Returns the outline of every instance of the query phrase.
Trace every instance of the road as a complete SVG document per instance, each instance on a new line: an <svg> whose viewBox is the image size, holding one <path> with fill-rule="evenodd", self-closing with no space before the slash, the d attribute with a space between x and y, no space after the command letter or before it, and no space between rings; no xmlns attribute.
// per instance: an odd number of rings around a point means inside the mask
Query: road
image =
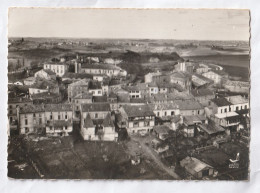
<svg viewBox="0 0 260 193"><path fill-rule="evenodd" d="M154 161L161 169L174 178L174 179L178 180L182 179L173 171L174 170L168 167L163 163L158 155L145 144L145 140L140 140L140 138L131 137L132 140L139 144L140 144L141 147L143 151L146 155L148 157L152 158Z"/></svg>

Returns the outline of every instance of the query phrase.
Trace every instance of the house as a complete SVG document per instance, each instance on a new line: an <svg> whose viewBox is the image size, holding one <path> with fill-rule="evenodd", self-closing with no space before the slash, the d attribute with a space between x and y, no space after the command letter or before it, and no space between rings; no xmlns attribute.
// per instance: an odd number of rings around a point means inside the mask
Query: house
<svg viewBox="0 0 260 193"><path fill-rule="evenodd" d="M72 99L76 96L80 94L87 93L89 92L89 81L84 79L82 80L80 80L72 83L68 85L68 101L71 102L72 102Z"/></svg>
<svg viewBox="0 0 260 193"><path fill-rule="evenodd" d="M149 104L149 105L153 111L156 116L159 117L163 117L179 115L180 113L180 109L179 111L178 105L177 105L173 103L163 103L159 104Z"/></svg>
<svg viewBox="0 0 260 193"><path fill-rule="evenodd" d="M196 73L201 74L207 72L211 69L208 65L204 64L198 64L200 65L196 68L195 72L196 70Z"/></svg>
<svg viewBox="0 0 260 193"><path fill-rule="evenodd" d="M197 128L199 124L206 123L207 125L207 120L205 116L199 115L189 115L187 116L183 116L183 132L185 137L194 137L196 134Z"/></svg>
<svg viewBox="0 0 260 193"><path fill-rule="evenodd" d="M91 119L93 120L98 119L104 119L110 111L110 105L107 103L94 103L90 104L82 104L81 107L81 119L82 125L85 121L84 120L85 118L86 120L87 114L89 114Z"/></svg>
<svg viewBox="0 0 260 193"><path fill-rule="evenodd" d="M91 80L93 79L93 75L92 74L80 73L76 73L66 72L62 77L62 81L64 81L69 80L74 82L85 79Z"/></svg>
<svg viewBox="0 0 260 193"><path fill-rule="evenodd" d="M149 94L150 96L154 94L158 94L159 90L157 84L155 82L151 82L149 83L148 84Z"/></svg>
<svg viewBox="0 0 260 193"><path fill-rule="evenodd" d="M213 85L214 81L213 80L208 78L205 76L199 75L201 74L194 73L192 76L191 80L192 82L192 86L195 88L205 88L210 86Z"/></svg>
<svg viewBox="0 0 260 193"><path fill-rule="evenodd" d="M158 84L157 82L158 92L159 93L170 93L179 92L183 92L184 90L179 84L175 83L165 82L166 83L159 82Z"/></svg>
<svg viewBox="0 0 260 193"><path fill-rule="evenodd" d="M181 115L183 116L188 115L204 115L205 112L204 108L198 101L194 100L175 100L174 102L175 106L176 104L179 110L180 114Z"/></svg>
<svg viewBox="0 0 260 193"><path fill-rule="evenodd" d="M202 179L203 177L207 177L215 175L214 174L214 168L211 166L205 163L194 157L191 157L187 156L187 157L180 161L180 165L185 169L187 173L191 175L196 179Z"/></svg>
<svg viewBox="0 0 260 193"><path fill-rule="evenodd" d="M189 73L181 71L173 71L173 72L161 74L162 75L152 76L153 82L159 83L163 83L167 82L179 84L183 89L190 89L191 83L191 75Z"/></svg>
<svg viewBox="0 0 260 193"><path fill-rule="evenodd" d="M208 106L210 101L211 100L215 98L215 94L214 91L211 90L206 88L203 88L199 89L193 89L191 90L191 94L195 99L197 101L203 105L204 106Z"/></svg>
<svg viewBox="0 0 260 193"><path fill-rule="evenodd" d="M146 133L152 130L152 129L155 124L155 116L151 108L147 105L125 105L119 108L119 112L121 113L121 117L120 124L125 126L129 134L142 133Z"/></svg>
<svg viewBox="0 0 260 193"><path fill-rule="evenodd" d="M168 136L170 129L168 126L164 125L158 125L160 126L155 126L153 127L153 131L158 139L163 140L165 140Z"/></svg>
<svg viewBox="0 0 260 193"><path fill-rule="evenodd" d="M72 107L70 104L48 104L46 105L33 105L27 106L21 110L20 115L20 133L23 134L37 133L49 135L54 136L66 136L70 134L73 130L72 119L73 118Z"/></svg>
<svg viewBox="0 0 260 193"><path fill-rule="evenodd" d="M233 108L230 108L234 111L239 111L245 109L249 109L249 100L245 98L240 95L235 95L237 96L231 96L225 97L233 106Z"/></svg>
<svg viewBox="0 0 260 193"><path fill-rule="evenodd" d="M222 80L228 77L228 76L224 71L220 70L213 70L209 71L201 74L205 77L214 81L214 84L219 85L223 84L222 83Z"/></svg>
<svg viewBox="0 0 260 193"><path fill-rule="evenodd" d="M228 134L231 132L235 132L239 130L239 126L241 119L241 118L238 113L234 112L225 112L227 113L222 113L213 115L212 118L215 123L221 126L225 129Z"/></svg>
<svg viewBox="0 0 260 193"><path fill-rule="evenodd" d="M208 138L214 137L218 135L224 134L225 133L225 129L219 125L214 123L213 121L209 121L209 122L207 125L206 123L198 124L198 125L197 129L200 134Z"/></svg>
<svg viewBox="0 0 260 193"><path fill-rule="evenodd" d="M219 114L224 113L231 112L233 111L232 106L233 108L233 104L225 98L215 98L210 101L210 106L212 109L212 113L215 114Z"/></svg>
<svg viewBox="0 0 260 193"><path fill-rule="evenodd" d="M82 104L81 107L81 134L85 141L86 140L96 140L113 141L117 141L118 135L115 129L114 123L111 116L110 111L110 105L107 103L95 103L91 104Z"/></svg>
<svg viewBox="0 0 260 193"><path fill-rule="evenodd" d="M56 75L52 70L48 69L43 69L39 71L34 74L35 79L36 78L39 78L49 80L56 80Z"/></svg>
<svg viewBox="0 0 260 193"><path fill-rule="evenodd" d="M34 77L29 77L23 80L24 81L24 85L30 86L31 85L35 84L36 82L36 78Z"/></svg>
<svg viewBox="0 0 260 193"><path fill-rule="evenodd" d="M93 95L90 93L79 93L79 94L73 97L71 101L72 105L73 103L74 118L80 118L80 109L82 104L89 104L93 102Z"/></svg>
<svg viewBox="0 0 260 193"><path fill-rule="evenodd" d="M45 80L41 79L43 80L36 80L38 81L34 84L30 86L29 87L29 93L30 95L35 94L47 92L48 93L54 93L58 94L60 93L59 91L59 87L57 83L53 81Z"/></svg>
<svg viewBox="0 0 260 193"><path fill-rule="evenodd" d="M223 87L229 91L231 92L240 93L244 93L248 94L250 90L250 84L249 82L241 81L235 81L227 80L227 82L226 80L224 84L223 82Z"/></svg>
<svg viewBox="0 0 260 193"><path fill-rule="evenodd" d="M164 143L159 139L156 138L151 141L152 147L155 151L156 153L161 154L169 150L169 145L168 145L165 143Z"/></svg>
<svg viewBox="0 0 260 193"><path fill-rule="evenodd" d="M40 104L55 103L59 103L61 102L63 98L61 94L46 92L41 92L43 93L39 93L33 94L30 96L33 102L33 104Z"/></svg>
<svg viewBox="0 0 260 193"><path fill-rule="evenodd" d="M118 133L115 131L115 127L113 121L112 121L110 113L108 113L105 118L106 119L100 120L92 120L89 113L87 116L84 123L81 128L81 130L80 132L84 140L97 141L95 140L110 141L117 141L118 137Z"/></svg>
<svg viewBox="0 0 260 193"><path fill-rule="evenodd" d="M144 81L145 83L149 83L153 82L153 77L155 76L159 76L163 74L160 72L152 72L147 74L144 76Z"/></svg>
<svg viewBox="0 0 260 193"><path fill-rule="evenodd" d="M68 65L66 63L62 62L47 62L49 63L45 63L43 64L44 70L49 70L53 71L56 75L56 76L61 77L68 71Z"/></svg>
<svg viewBox="0 0 260 193"><path fill-rule="evenodd" d="M9 125L10 133L14 132L18 134L19 132L17 131L19 124L19 114L22 109L27 106L33 104L33 101L29 98L24 98L18 97L20 98L8 98L8 115Z"/></svg>
<svg viewBox="0 0 260 193"><path fill-rule="evenodd" d="M79 72L84 73L96 75L107 75L108 77L119 76L126 76L127 74L127 72L119 67L111 64L96 64L84 63L79 66Z"/></svg>
<svg viewBox="0 0 260 193"><path fill-rule="evenodd" d="M103 92L102 87L100 82L92 81L90 83L89 81L89 86L88 90L89 88L89 93L92 93L93 96L103 96Z"/></svg>
<svg viewBox="0 0 260 193"><path fill-rule="evenodd" d="M195 63L187 61L184 61L180 62L179 60L178 64L175 65L175 69L178 71L182 71L186 72L193 73L193 72L195 68Z"/></svg>

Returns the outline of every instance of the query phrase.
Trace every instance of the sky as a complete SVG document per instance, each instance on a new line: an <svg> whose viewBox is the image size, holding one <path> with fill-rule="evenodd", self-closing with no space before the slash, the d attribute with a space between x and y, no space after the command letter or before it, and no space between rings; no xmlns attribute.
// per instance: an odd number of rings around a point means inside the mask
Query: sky
<svg viewBox="0 0 260 193"><path fill-rule="evenodd" d="M165 39L198 40L236 40L249 41L249 27L250 15L248 10L222 9L132 9L90 9L36 8L9 8L8 31L8 37L49 37L72 38L106 38L117 39L121 38L144 39Z"/></svg>

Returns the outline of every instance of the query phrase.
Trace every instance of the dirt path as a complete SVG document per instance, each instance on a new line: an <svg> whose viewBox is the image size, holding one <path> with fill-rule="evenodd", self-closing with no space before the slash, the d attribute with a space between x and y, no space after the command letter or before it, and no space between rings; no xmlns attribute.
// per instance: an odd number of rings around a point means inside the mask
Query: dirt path
<svg viewBox="0 0 260 193"><path fill-rule="evenodd" d="M156 154L155 156L155 152L152 151L145 143L145 141L137 139L133 137L131 139L135 142L139 143L143 151L146 155L148 157L152 158L157 165L168 174L174 178L175 179L181 180L179 179L181 179L173 170L166 166L164 164Z"/></svg>

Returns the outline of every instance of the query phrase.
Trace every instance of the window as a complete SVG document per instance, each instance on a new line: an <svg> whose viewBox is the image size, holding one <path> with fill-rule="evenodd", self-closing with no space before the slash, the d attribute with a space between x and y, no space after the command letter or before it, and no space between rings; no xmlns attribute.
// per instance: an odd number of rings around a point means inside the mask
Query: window
<svg viewBox="0 0 260 193"><path fill-rule="evenodd" d="M42 118L39 118L39 124L42 124Z"/></svg>
<svg viewBox="0 0 260 193"><path fill-rule="evenodd" d="M167 112L165 112L164 115L167 116Z"/></svg>
<svg viewBox="0 0 260 193"><path fill-rule="evenodd" d="M28 120L26 118L25 120L25 125L29 124L28 123Z"/></svg>
<svg viewBox="0 0 260 193"><path fill-rule="evenodd" d="M65 119L69 118L68 117L66 113L65 115Z"/></svg>
<svg viewBox="0 0 260 193"><path fill-rule="evenodd" d="M52 120L53 116L52 118L52 113L50 116L50 120Z"/></svg>
<svg viewBox="0 0 260 193"><path fill-rule="evenodd" d="M101 94L101 91L98 91L98 94Z"/></svg>
<svg viewBox="0 0 260 193"><path fill-rule="evenodd" d="M159 112L157 112L157 116L159 116Z"/></svg>
<svg viewBox="0 0 260 193"><path fill-rule="evenodd" d="M139 126L139 122L137 121L136 120L133 124L134 127L138 127Z"/></svg>
<svg viewBox="0 0 260 193"><path fill-rule="evenodd" d="M52 126L50 126L50 130L54 129L52 127Z"/></svg>
<svg viewBox="0 0 260 193"><path fill-rule="evenodd" d="M11 109L9 112L11 115L13 113Z"/></svg>
<svg viewBox="0 0 260 193"><path fill-rule="evenodd" d="M221 108L221 114L223 112Z"/></svg>
<svg viewBox="0 0 260 193"><path fill-rule="evenodd" d="M36 116L35 112L33 115L34 119Z"/></svg>
<svg viewBox="0 0 260 193"><path fill-rule="evenodd" d="M225 108L224 112L227 112L227 108Z"/></svg>
<svg viewBox="0 0 260 193"><path fill-rule="evenodd" d="M60 120L60 115L58 115L58 120Z"/></svg>
<svg viewBox="0 0 260 193"><path fill-rule="evenodd" d="M236 111L240 110L239 109L238 105L236 108Z"/></svg>
<svg viewBox="0 0 260 193"><path fill-rule="evenodd" d="M198 115L200 114L200 110L197 111Z"/></svg>
<svg viewBox="0 0 260 193"><path fill-rule="evenodd" d="M95 113L95 118L98 118L98 113Z"/></svg>
<svg viewBox="0 0 260 193"><path fill-rule="evenodd" d="M171 115L174 115L174 111L171 111Z"/></svg>
<svg viewBox="0 0 260 193"><path fill-rule="evenodd" d="M247 105L245 105L245 109L247 109Z"/></svg>
<svg viewBox="0 0 260 193"><path fill-rule="evenodd" d="M65 126L65 130L67 130L67 126Z"/></svg>

